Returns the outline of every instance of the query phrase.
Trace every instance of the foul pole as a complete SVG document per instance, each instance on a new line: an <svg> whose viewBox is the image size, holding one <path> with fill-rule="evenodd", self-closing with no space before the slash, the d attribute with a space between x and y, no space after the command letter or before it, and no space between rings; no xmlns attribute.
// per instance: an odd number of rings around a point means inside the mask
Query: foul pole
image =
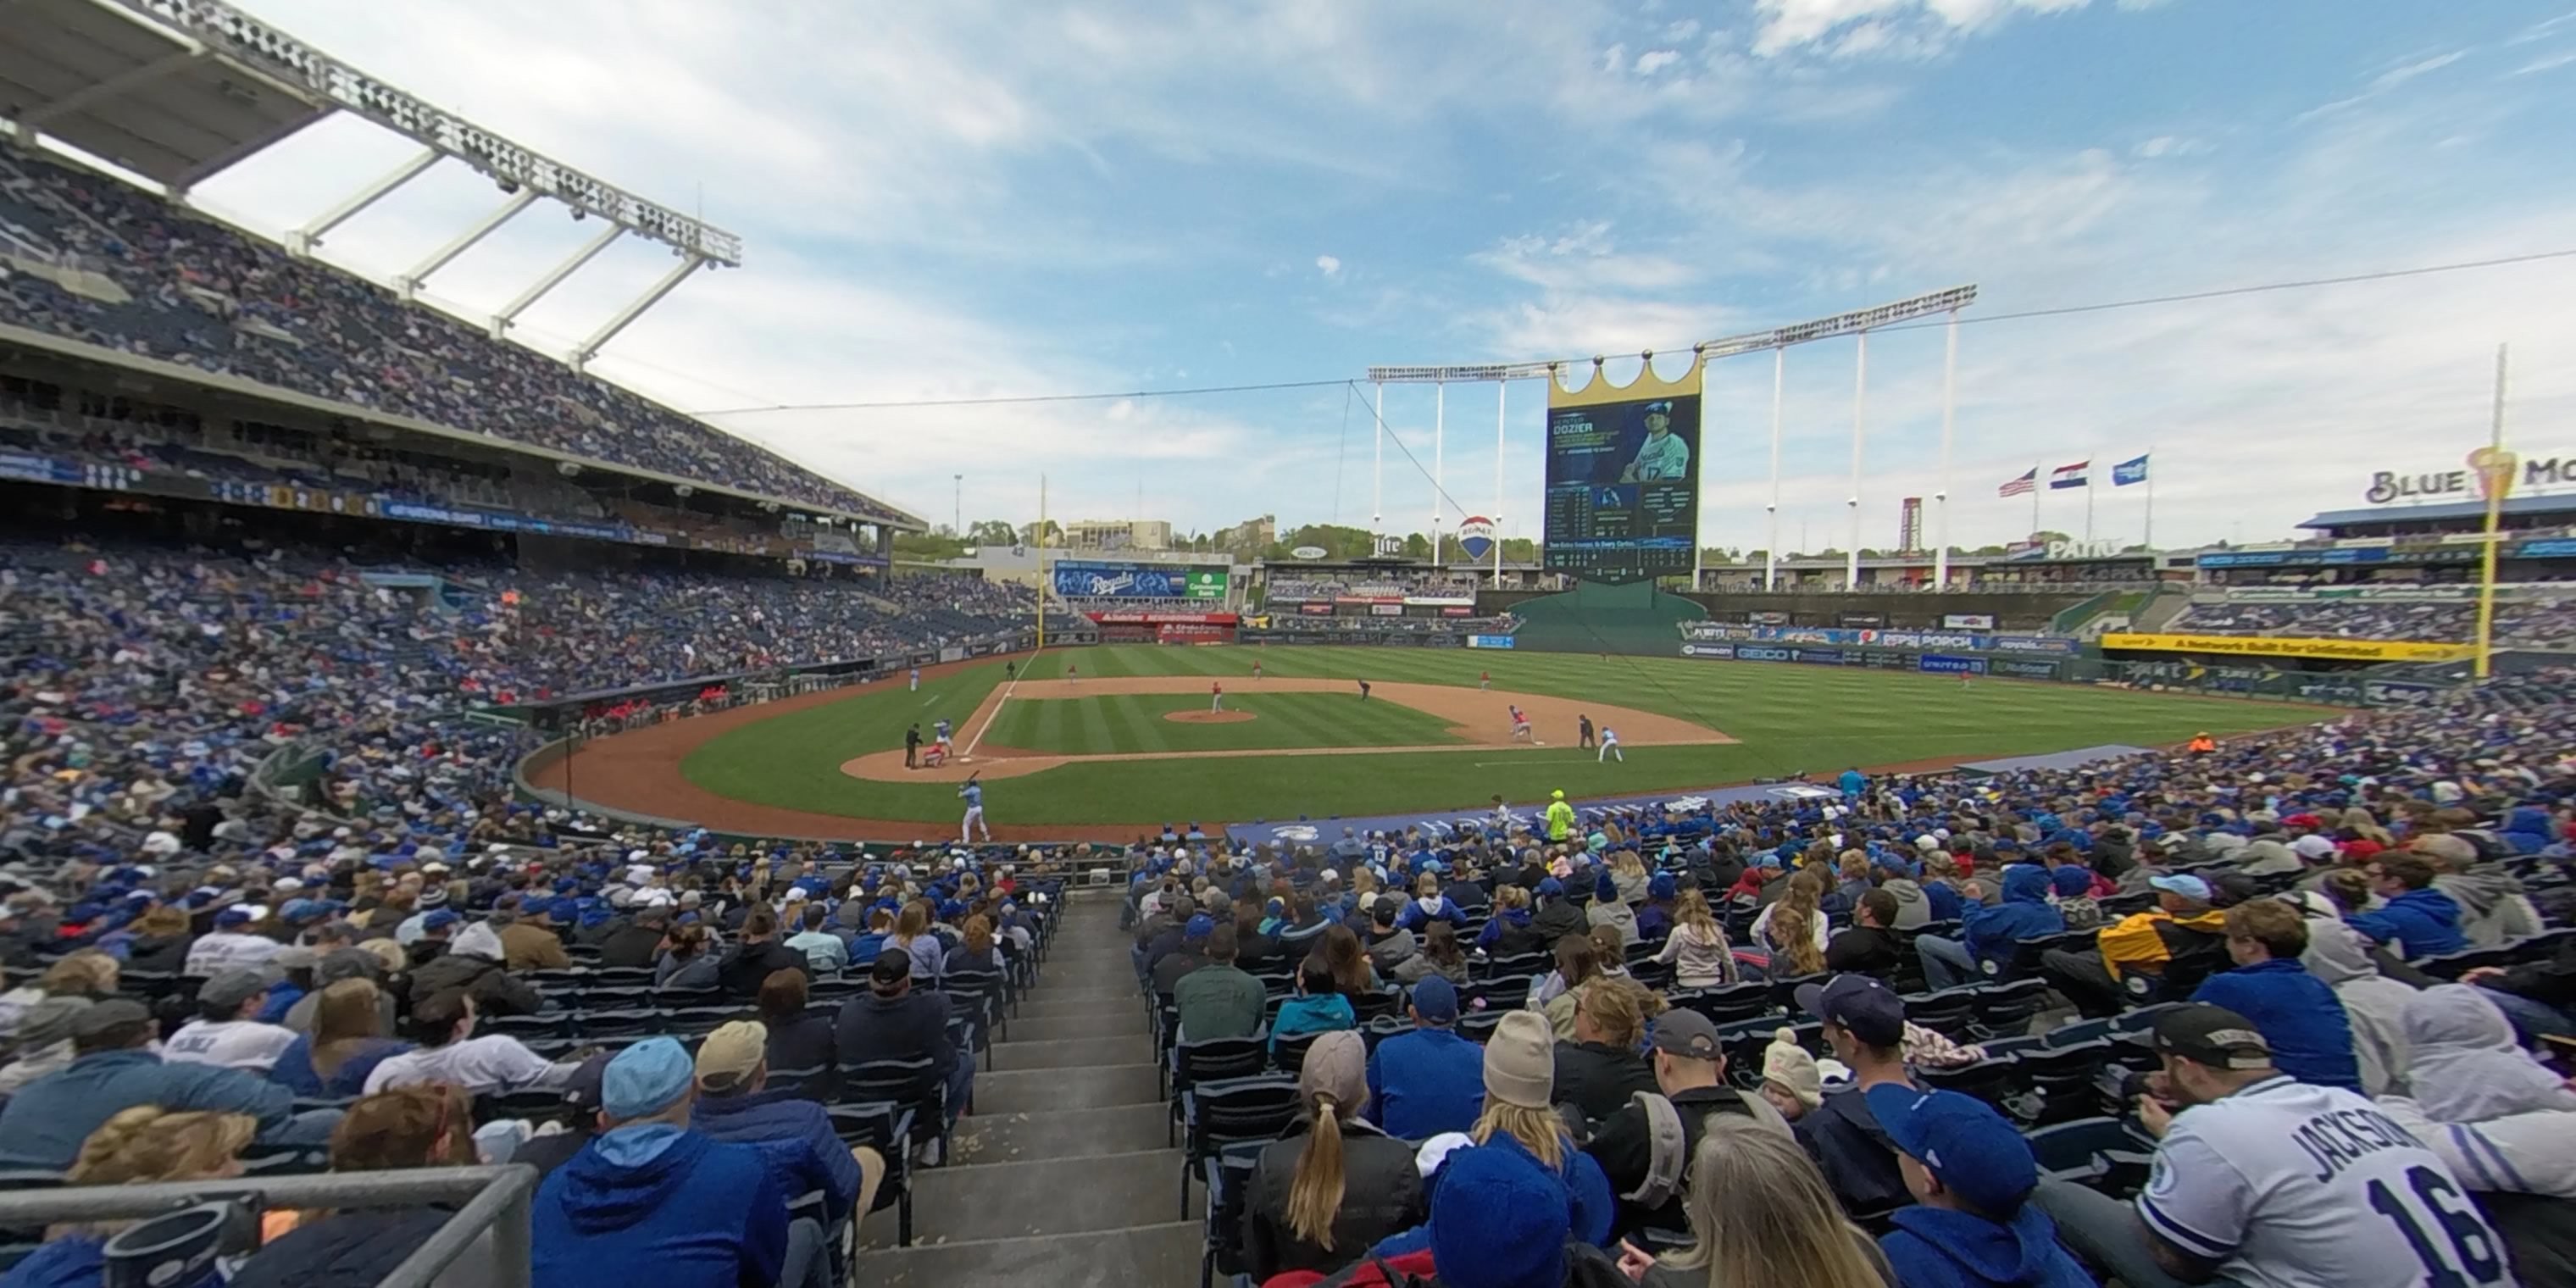
<svg viewBox="0 0 2576 1288"><path fill-rule="evenodd" d="M1035 532L1035 550L1040 594L1037 617L1036 648L1041 652L1045 646L1046 604L1048 595L1051 590L1051 578L1047 572L1044 540L1047 529L1047 478L1042 472L1038 525Z"/></svg>
<svg viewBox="0 0 2576 1288"><path fill-rule="evenodd" d="M2504 449L2509 350L2501 343L2497 350L2489 445L2481 452L2470 455L2486 500L2474 671L2476 679L2490 678L2492 667L2492 631L2502 504L2513 480L2514 463Z"/></svg>

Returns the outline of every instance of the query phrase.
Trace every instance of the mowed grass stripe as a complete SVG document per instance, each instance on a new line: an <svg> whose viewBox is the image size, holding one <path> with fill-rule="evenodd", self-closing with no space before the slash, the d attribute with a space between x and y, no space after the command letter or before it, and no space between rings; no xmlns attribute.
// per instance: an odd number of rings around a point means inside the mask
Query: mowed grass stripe
<svg viewBox="0 0 2576 1288"><path fill-rule="evenodd" d="M1964 689L1955 678L1870 669L1501 651L1282 646L1184 649L1146 645L1048 651L1026 667L1031 679L1057 679L1071 663L1085 675L1228 675L1229 706L1260 695L1248 676L1255 659L1272 676L1409 680L1474 688L1478 671L1491 671L1493 687L1667 713L1738 737L1740 745L1629 747L1627 765L1566 764L1544 755L1467 754L1207 758L1077 764L993 784L987 805L995 822L1126 823L1161 818L1248 819L1474 808L1494 792L1524 803L1559 788L1583 796L1704 787L1803 769L1825 775L1847 766L2046 753L2105 743L2168 744L2204 728L2222 735L2321 718L2332 713L2308 707L1981 678ZM1002 677L1000 664L974 666L908 694L900 681L863 687L848 698L727 731L689 755L682 772L709 790L741 799L850 816L953 824L958 806L950 785L854 781L837 770L848 757L900 746L906 723L944 713L960 721ZM1316 700L1322 713L1225 725L1168 726L1176 751L1284 745L1293 723L1345 745L1359 725L1355 686L1341 692L1274 696ZM986 741L1040 750L1048 703L1011 702ZM1066 738L1081 726L1074 713L1056 713ZM1204 679L1194 695L1169 695L1205 709ZM1399 745L1436 741L1410 732L1392 739ZM1541 730L1552 744L1571 731Z"/></svg>
<svg viewBox="0 0 2576 1288"><path fill-rule="evenodd" d="M1161 717L1176 708L1169 703L1171 698L1179 695L1123 695L1107 704L1107 710L1117 727L1110 744L1117 750L1135 752L1160 752L1170 750L1172 745L1164 731L1182 728Z"/></svg>

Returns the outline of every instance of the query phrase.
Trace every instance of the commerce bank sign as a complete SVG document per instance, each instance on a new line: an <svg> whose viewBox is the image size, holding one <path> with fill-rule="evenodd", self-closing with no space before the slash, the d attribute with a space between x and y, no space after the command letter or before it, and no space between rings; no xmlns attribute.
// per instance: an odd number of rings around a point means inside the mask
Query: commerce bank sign
<svg viewBox="0 0 2576 1288"><path fill-rule="evenodd" d="M2471 453L2463 468L2421 473L2378 471L2372 474L2363 498L2374 506L2402 502L2430 502L2459 499L2486 499L2491 490L2507 497L2518 488L2533 490L2557 487L2576 487L2576 455L2519 458L2514 452L2482 448Z"/></svg>

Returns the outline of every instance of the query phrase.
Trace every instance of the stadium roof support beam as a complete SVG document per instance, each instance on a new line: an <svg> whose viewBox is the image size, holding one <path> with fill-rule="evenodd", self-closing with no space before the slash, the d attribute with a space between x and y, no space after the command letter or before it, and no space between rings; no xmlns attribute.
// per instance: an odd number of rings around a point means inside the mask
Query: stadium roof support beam
<svg viewBox="0 0 2576 1288"><path fill-rule="evenodd" d="M537 194L533 190L521 188L496 209L458 235L410 270L396 279L396 284L404 300L411 300L425 280L535 202Z"/></svg>
<svg viewBox="0 0 2576 1288"><path fill-rule="evenodd" d="M91 83L67 95L28 107L18 113L16 118L23 127L40 130L52 119L81 112L161 79L206 57L208 52L203 46L193 44L155 60L130 67L112 76Z"/></svg>
<svg viewBox="0 0 2576 1288"><path fill-rule="evenodd" d="M495 339L501 338L518 315L603 251L623 234L624 229L611 223L595 237L564 260L502 308L491 319L490 330Z"/></svg>
<svg viewBox="0 0 2576 1288"><path fill-rule="evenodd" d="M1694 344L1695 360L1722 358L1849 335L1961 309L1973 303L1979 288L1971 283L1864 309ZM1553 376L1558 370L1587 361L1597 366L1607 359L1600 354L1591 358L1456 366L1372 366L1367 377L1373 383L1416 384L1528 379ZM1651 351L1639 356L1651 358Z"/></svg>
<svg viewBox="0 0 2576 1288"><path fill-rule="evenodd" d="M577 347L568 357L575 371L582 371L601 348L635 320L674 290L693 272L711 262L704 257L691 255L619 312Z"/></svg>
<svg viewBox="0 0 2576 1288"><path fill-rule="evenodd" d="M424 148L419 153L297 229L288 231L285 242L290 253L303 255L320 243L325 235L428 170L442 158L436 148Z"/></svg>

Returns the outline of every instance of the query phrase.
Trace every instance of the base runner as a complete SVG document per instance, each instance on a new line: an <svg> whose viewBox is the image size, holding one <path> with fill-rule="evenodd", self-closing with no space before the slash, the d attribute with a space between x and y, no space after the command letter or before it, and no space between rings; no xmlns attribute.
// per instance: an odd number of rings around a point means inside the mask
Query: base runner
<svg viewBox="0 0 2576 1288"><path fill-rule="evenodd" d="M1512 724L1511 739L1515 741L1531 741L1533 732L1528 717L1516 704L1507 705Z"/></svg>
<svg viewBox="0 0 2576 1288"><path fill-rule="evenodd" d="M958 794L966 803L961 829L961 843L968 843L975 831L982 831L984 840L989 842L991 838L989 827L985 824L982 791L979 783L980 771L976 772L960 788Z"/></svg>

